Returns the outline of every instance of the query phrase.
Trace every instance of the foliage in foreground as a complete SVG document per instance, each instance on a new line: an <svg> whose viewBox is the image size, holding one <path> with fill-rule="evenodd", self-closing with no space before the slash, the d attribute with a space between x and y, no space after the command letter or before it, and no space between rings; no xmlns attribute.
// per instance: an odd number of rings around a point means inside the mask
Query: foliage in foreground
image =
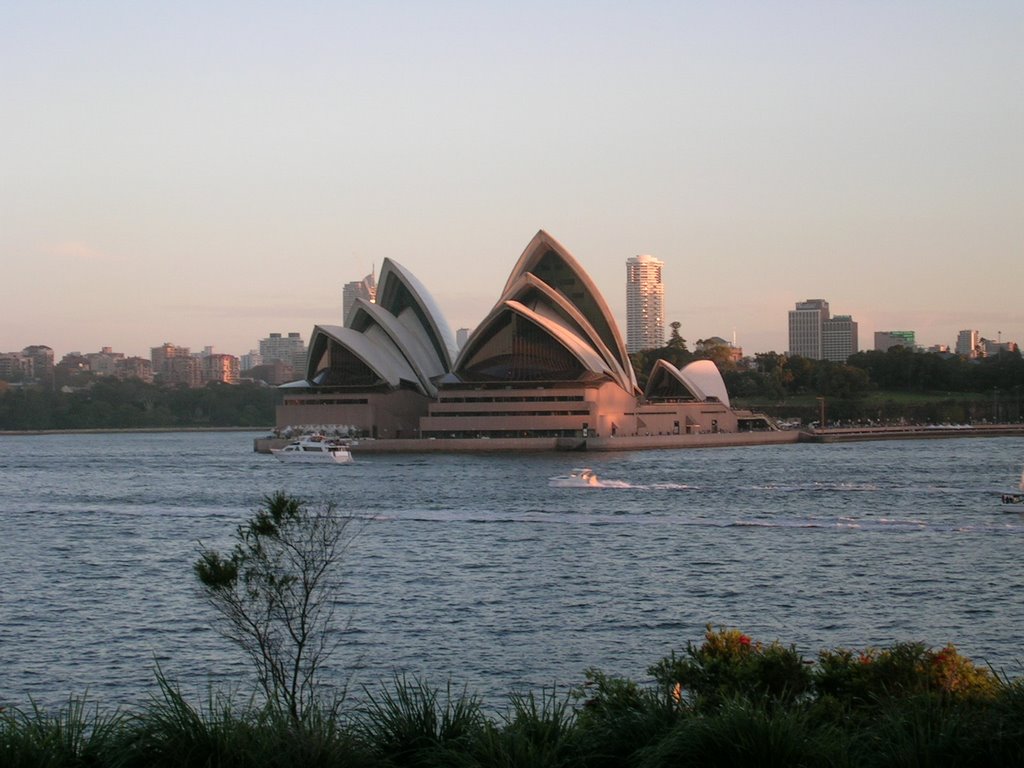
<svg viewBox="0 0 1024 768"><path fill-rule="evenodd" d="M105 715L75 699L53 716L38 709L0 711L0 765L7 766L357 766L547 766L563 768L770 765L785 766L1024 765L1024 682L1003 678L975 665L951 646L935 649L913 642L880 649L822 651L815 660L803 660L791 646L756 641L733 629L709 629L703 641L652 665L652 682L642 683L589 670L586 683L563 697L552 692L513 695L505 713L491 717L474 695L399 677L345 710L312 708L299 721L276 707L242 706L212 694L201 706L188 702L173 685L158 677L158 693L142 712Z"/></svg>
<svg viewBox="0 0 1024 768"><path fill-rule="evenodd" d="M321 702L318 672L339 642L339 629L334 623L334 597L341 589L339 570L346 549L351 540L350 526L354 520L329 503L318 507L279 491L265 497L254 516L236 529L234 548L227 554L203 547L193 568L209 604L225 619L224 634L244 651L257 671L257 678L268 703L287 713L294 721L300 721Z"/></svg>

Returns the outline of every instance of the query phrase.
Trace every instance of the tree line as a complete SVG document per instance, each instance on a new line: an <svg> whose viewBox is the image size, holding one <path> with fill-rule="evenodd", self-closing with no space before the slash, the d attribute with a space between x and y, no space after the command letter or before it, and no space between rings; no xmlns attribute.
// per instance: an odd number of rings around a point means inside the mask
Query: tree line
<svg viewBox="0 0 1024 768"><path fill-rule="evenodd" d="M657 360L664 359L679 368L697 359L712 359L721 372L732 397L782 400L790 396L809 395L849 399L861 397L876 391L912 393L983 393L989 396L1000 391L1007 398L1024 388L1024 360L1019 351L1003 352L995 356L971 360L956 355L916 351L899 346L883 351L863 351L850 356L844 364L771 352L755 354L752 363L733 361L731 347L715 345L695 351L689 349L674 327L672 335L664 347L634 353L631 357L641 388Z"/></svg>
<svg viewBox="0 0 1024 768"><path fill-rule="evenodd" d="M756 354L752 361L735 361L731 347L698 342L699 351L691 351L673 322L671 336L663 347L641 351L630 356L641 388L657 360L664 359L678 368L698 359L711 359L719 367L731 398L758 403L758 408L779 417L799 416L809 421L815 417L805 404L786 401L810 397L828 397L833 418L906 419L925 422L987 420L1020 421L1024 394L1024 360L1018 350L976 360L897 347L884 351L856 352L844 364L770 352ZM21 386L0 390L0 430L26 430L233 427L263 428L272 425L281 396L278 389L250 383L227 385L215 383L196 389L149 384L139 381L96 378L83 387L67 388ZM910 406L897 403L883 409L861 405L869 395L880 393L945 397L949 405Z"/></svg>
<svg viewBox="0 0 1024 768"><path fill-rule="evenodd" d="M280 392L275 388L249 383L230 385L212 383L202 388L164 387L135 380L96 379L88 388L71 391L38 387L12 387L0 394L0 430L30 430L237 427L266 428L274 424L276 406L280 401Z"/></svg>

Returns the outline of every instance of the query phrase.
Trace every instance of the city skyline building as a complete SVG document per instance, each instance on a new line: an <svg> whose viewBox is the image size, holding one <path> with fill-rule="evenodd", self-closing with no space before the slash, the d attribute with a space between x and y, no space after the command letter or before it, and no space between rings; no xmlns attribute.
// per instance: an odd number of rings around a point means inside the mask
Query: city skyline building
<svg viewBox="0 0 1024 768"><path fill-rule="evenodd" d="M849 315L841 315L831 316L829 303L822 299L809 299L795 304L795 309L788 312L789 355L836 362L845 362L849 356L858 351L858 323Z"/></svg>
<svg viewBox="0 0 1024 768"><path fill-rule="evenodd" d="M884 351L897 346L901 346L909 350L916 350L915 331L894 331L876 331L874 334L874 349L877 351Z"/></svg>
<svg viewBox="0 0 1024 768"><path fill-rule="evenodd" d="M795 304L795 309L788 312L788 331L789 337L788 352L789 356L800 356L812 359L822 359L822 331L824 322L830 315L829 303L822 299L809 299Z"/></svg>
<svg viewBox="0 0 1024 768"><path fill-rule="evenodd" d="M268 364L276 360L289 365L296 371L304 370L306 364L307 352L305 344L299 332L290 332L285 336L278 332L271 332L268 337L259 341L259 353L262 358L262 364Z"/></svg>
<svg viewBox="0 0 1024 768"><path fill-rule="evenodd" d="M637 255L626 260L627 278L626 282L627 332L626 348L628 353L660 347L665 344L664 295L663 272L664 262L650 255Z"/></svg>
<svg viewBox="0 0 1024 768"><path fill-rule="evenodd" d="M376 303L377 285L374 268L370 274L365 276L362 280L346 283L343 288L343 301L342 324L347 323L349 316L355 305L357 299L362 299L370 303Z"/></svg>
<svg viewBox="0 0 1024 768"><path fill-rule="evenodd" d="M166 342L160 346L151 348L151 369L154 376L163 380L169 380L172 376L173 359L187 358L191 356L190 348L179 346Z"/></svg>
<svg viewBox="0 0 1024 768"><path fill-rule="evenodd" d="M858 324L848 315L836 315L826 320L823 325L822 334L822 359L833 362L845 363L849 357L858 351Z"/></svg>
<svg viewBox="0 0 1024 768"><path fill-rule="evenodd" d="M977 330L966 329L959 331L955 347L955 353L963 357L974 358L979 355L980 339L980 332Z"/></svg>

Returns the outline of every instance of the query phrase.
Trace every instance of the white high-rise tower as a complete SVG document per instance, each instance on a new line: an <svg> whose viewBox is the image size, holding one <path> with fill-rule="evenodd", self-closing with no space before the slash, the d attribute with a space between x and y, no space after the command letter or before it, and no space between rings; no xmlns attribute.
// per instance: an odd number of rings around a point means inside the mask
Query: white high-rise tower
<svg viewBox="0 0 1024 768"><path fill-rule="evenodd" d="M640 255L627 259L627 352L632 353L642 350L661 347L665 345L664 289L662 278L663 262L650 255Z"/></svg>

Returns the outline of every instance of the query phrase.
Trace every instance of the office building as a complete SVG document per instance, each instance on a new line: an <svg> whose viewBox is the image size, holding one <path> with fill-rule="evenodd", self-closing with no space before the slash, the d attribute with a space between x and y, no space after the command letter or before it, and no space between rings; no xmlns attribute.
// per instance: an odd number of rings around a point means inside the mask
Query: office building
<svg viewBox="0 0 1024 768"><path fill-rule="evenodd" d="M789 344L788 354L818 360L828 360L834 362L845 362L849 356L858 351L858 324L848 315L831 316L828 302L822 299L810 299L795 305L795 309L790 311L788 316Z"/></svg>
<svg viewBox="0 0 1024 768"><path fill-rule="evenodd" d="M978 357L980 353L980 331L967 329L959 331L955 347L955 353L963 357L974 358Z"/></svg>
<svg viewBox="0 0 1024 768"><path fill-rule="evenodd" d="M915 335L915 331L876 331L874 334L874 349L877 351L886 351L891 348L901 346L909 350L913 350L916 348Z"/></svg>
<svg viewBox="0 0 1024 768"><path fill-rule="evenodd" d="M374 271L360 280L346 283L343 288L343 307L342 322L347 323L350 314L355 305L356 299L362 299L371 303L376 302L377 284Z"/></svg>
<svg viewBox="0 0 1024 768"><path fill-rule="evenodd" d="M803 302L796 303L794 310L789 311L788 320L789 345L788 352L789 356L799 356L811 359L822 359L822 332L824 323L830 316L829 303L821 299L810 299Z"/></svg>
<svg viewBox="0 0 1024 768"><path fill-rule="evenodd" d="M823 323L822 336L822 359L833 362L845 363L849 357L858 351L858 324L848 315L837 315L830 318Z"/></svg>
<svg viewBox="0 0 1024 768"><path fill-rule="evenodd" d="M627 353L665 346L664 291L662 276L664 263L650 255L639 255L627 259L627 277L626 288L627 310Z"/></svg>

